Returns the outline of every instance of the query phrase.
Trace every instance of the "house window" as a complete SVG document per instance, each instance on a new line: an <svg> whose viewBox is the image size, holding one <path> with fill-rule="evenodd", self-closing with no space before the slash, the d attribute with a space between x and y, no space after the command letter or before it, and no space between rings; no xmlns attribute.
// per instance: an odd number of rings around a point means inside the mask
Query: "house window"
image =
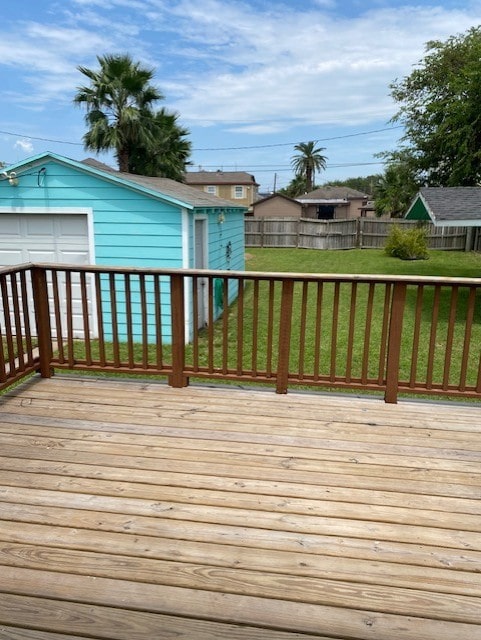
<svg viewBox="0 0 481 640"><path fill-rule="evenodd" d="M209 185L205 186L205 191L210 194L213 195L217 195L217 186L215 185Z"/></svg>
<svg viewBox="0 0 481 640"><path fill-rule="evenodd" d="M241 199L245 197L244 188L244 187L240 185L241 186L234 186L233 189L233 197L236 199Z"/></svg>

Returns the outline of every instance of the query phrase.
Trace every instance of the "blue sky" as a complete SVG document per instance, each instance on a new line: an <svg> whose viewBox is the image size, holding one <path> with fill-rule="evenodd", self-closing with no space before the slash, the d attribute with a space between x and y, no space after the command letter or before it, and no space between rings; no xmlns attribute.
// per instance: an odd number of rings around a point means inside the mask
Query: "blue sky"
<svg viewBox="0 0 481 640"><path fill-rule="evenodd" d="M403 131L388 124L397 108L389 96L389 83L408 74L423 56L425 42L460 33L481 23L481 1L419 0L411 4L394 0L289 0L285 2L213 0L23 0L3 10L0 31L0 160L9 163L49 150L78 160L94 154L83 149L84 112L71 103L77 87L85 82L77 66L97 67L96 55L126 53L156 70L155 82L166 97L162 104L180 114L180 122L191 131L193 169L245 170L254 174L264 192L287 185L292 177L290 165L294 143L316 139L324 148L329 164L317 182L382 172L376 153L394 148ZM98 158L114 165L113 156L103 155Z"/></svg>

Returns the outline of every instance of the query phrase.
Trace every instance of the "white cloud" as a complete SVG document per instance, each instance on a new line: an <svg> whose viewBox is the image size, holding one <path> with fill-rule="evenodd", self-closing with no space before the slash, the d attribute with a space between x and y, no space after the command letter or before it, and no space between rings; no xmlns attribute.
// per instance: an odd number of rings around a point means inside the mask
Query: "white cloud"
<svg viewBox="0 0 481 640"><path fill-rule="evenodd" d="M396 110L389 95L389 84L396 78L409 74L413 66L423 55L426 41L462 32L481 21L480 4L467 5L463 11L416 5L392 9L376 9L371 1L364 10L360 2L356 18L335 14L336 3L332 0L316 0L303 10L280 4L274 5L224 0L106 0L72 0L64 4L49 4L50 10L27 22L13 22L3 26L0 41L0 67L15 73L16 85L3 84L3 94L13 106L37 110L70 103L76 87L85 80L77 70L77 65L96 66L96 56L107 52L126 51L157 69L157 79L167 99L166 104L180 113L182 121L191 126L209 126L225 122L225 130L253 134L276 133L298 124L331 124L358 125L390 118Z"/></svg>
<svg viewBox="0 0 481 640"><path fill-rule="evenodd" d="M479 21L472 11L447 11L440 8L407 7L374 11L357 18L335 18L321 11L285 11L261 16L247 12L242 6L210 0L200 6L192 0L184 0L173 9L179 21L178 28L187 36L191 50L200 50L210 61L210 69L201 74L193 72L171 87L178 96L174 106L189 122L201 124L205 120L245 122L247 132L256 121L276 120L294 117L307 123L360 124L377 119L389 119L396 110L389 95L389 84L397 77L409 74L413 65L423 56L425 41L435 38L445 39L453 33L453 24L460 33ZM190 17L183 22L182 15Z"/></svg>
<svg viewBox="0 0 481 640"><path fill-rule="evenodd" d="M18 149L29 154L33 152L34 147L31 140L24 138L25 139L20 139L15 142L14 147L16 149Z"/></svg>

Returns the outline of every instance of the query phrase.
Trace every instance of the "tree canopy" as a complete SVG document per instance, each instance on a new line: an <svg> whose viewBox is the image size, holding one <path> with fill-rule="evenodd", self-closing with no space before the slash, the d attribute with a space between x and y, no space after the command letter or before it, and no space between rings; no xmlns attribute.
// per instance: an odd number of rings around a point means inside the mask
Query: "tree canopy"
<svg viewBox="0 0 481 640"><path fill-rule="evenodd" d="M298 143L293 149L299 153L292 157L291 164L294 170L296 177L305 180L305 187L307 193L313 190L315 173L325 169L327 158L321 152L326 149L323 147L316 147L316 141Z"/></svg>
<svg viewBox="0 0 481 640"><path fill-rule="evenodd" d="M303 194L307 193L306 182L305 177L301 176L295 176L285 188L279 189L279 193L280 193L292 198L295 198Z"/></svg>
<svg viewBox="0 0 481 640"><path fill-rule="evenodd" d="M344 179L340 179L327 182L322 186L339 186L348 187L359 191L369 195L373 195L375 188L382 176L381 174L374 174L366 176L354 177Z"/></svg>
<svg viewBox="0 0 481 640"><path fill-rule="evenodd" d="M178 124L178 115L162 108L153 115L153 129L156 133L152 145L148 146L138 144L129 152L129 172L149 176L161 176L183 182L186 166L190 164L191 144L187 138L189 131Z"/></svg>
<svg viewBox="0 0 481 640"><path fill-rule="evenodd" d="M418 184L414 177L414 172L408 155L398 154L395 161L392 161L387 167L383 175L379 177L374 189L375 207L376 215L379 216L386 214L392 217L403 217L418 189Z"/></svg>
<svg viewBox="0 0 481 640"><path fill-rule="evenodd" d="M86 149L97 152L114 150L120 171L181 179L191 151L190 143L185 139L189 132L177 124L177 114L172 114L163 109L155 111L154 105L165 97L153 84L154 70L143 66L126 54L98 56L99 70L93 70L80 66L79 71L90 81L89 85L78 87L73 103L86 108L85 122L89 128L83 138Z"/></svg>
<svg viewBox="0 0 481 640"><path fill-rule="evenodd" d="M411 74L391 84L391 95L400 107L393 120L402 123L405 129L401 152L409 155L414 178L418 183L433 186L467 186L476 185L481 177L481 27L475 27L463 34L452 36L445 41L431 41L426 44L426 54ZM393 152L391 159L395 161L397 152Z"/></svg>

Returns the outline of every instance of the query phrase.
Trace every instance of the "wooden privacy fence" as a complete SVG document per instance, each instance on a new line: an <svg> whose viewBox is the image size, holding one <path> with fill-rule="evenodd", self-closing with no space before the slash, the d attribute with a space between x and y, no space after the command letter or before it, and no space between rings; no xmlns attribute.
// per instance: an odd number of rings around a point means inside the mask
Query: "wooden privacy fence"
<svg viewBox="0 0 481 640"><path fill-rule="evenodd" d="M414 227L420 224L415 221L362 218L347 220L320 220L304 218L260 218L253 217L245 219L245 237L246 247L270 247L328 249L379 248L383 248L393 226L398 225L404 228ZM428 245L430 249L453 250L465 250L470 236L466 227L436 227L430 223L426 225L428 230Z"/></svg>
<svg viewBox="0 0 481 640"><path fill-rule="evenodd" d="M53 369L82 370L111 373L165 375L173 387L187 386L190 377L272 384L282 394L292 385L383 391L387 402L396 402L399 392L481 398L481 279L455 279L357 275L328 275L91 267L51 264L23 266L0 270L0 389L35 371L49 378ZM207 325L199 328L193 320L204 303L207 309ZM237 301L229 304L233 291Z"/></svg>

